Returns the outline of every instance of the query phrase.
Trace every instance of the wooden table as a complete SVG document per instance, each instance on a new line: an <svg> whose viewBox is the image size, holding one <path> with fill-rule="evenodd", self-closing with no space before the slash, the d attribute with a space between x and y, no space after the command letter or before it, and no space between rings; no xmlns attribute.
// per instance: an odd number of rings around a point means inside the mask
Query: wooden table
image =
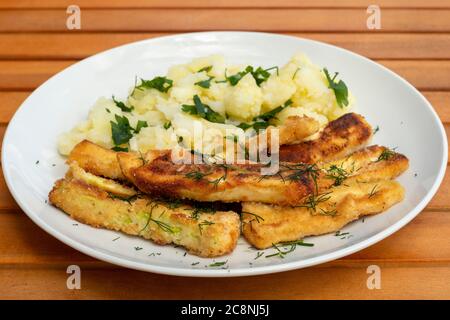
<svg viewBox="0 0 450 320"><path fill-rule="evenodd" d="M91 0L64 1L50 0L0 0L0 135L3 136L7 123L23 100L38 86L52 75L79 60L103 50L134 41L173 33L204 30L252 30L282 33L323 41L355 51L379 62L406 78L431 101L448 131L450 126L450 0L407 0L387 1L341 0L338 8L333 0L280 1L260 0L218 0L212 1L190 0L111 0L107 1ZM97 298L104 299L125 298L174 299L181 298L208 299L261 299L406 298L450 298L450 173L448 173L438 193L423 212L407 226L387 239L365 250L339 260L312 268L264 276L228 279L204 279L173 277L128 270L93 259L66 246L40 229L20 210L8 191L2 175L0 179L0 298L76 299ZM373 1L381 7L382 30L368 30L366 26L367 7ZM82 268L82 290L68 290L66 268L73 263ZM66 30L67 6L74 3L81 7L81 30ZM367 290L367 267L373 263L381 267L382 285L380 290Z"/></svg>

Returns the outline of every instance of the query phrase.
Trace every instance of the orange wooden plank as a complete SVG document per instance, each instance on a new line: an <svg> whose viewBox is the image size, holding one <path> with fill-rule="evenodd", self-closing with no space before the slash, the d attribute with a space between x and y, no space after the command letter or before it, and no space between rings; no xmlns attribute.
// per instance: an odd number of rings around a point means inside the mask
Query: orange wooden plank
<svg viewBox="0 0 450 320"><path fill-rule="evenodd" d="M49 78L51 76L72 64L76 62L72 60L56 61L0 61L0 89L12 91L15 90L22 90L33 89ZM405 78L420 90L446 91L450 89L450 82L448 81L450 72L450 60L439 61L431 60L423 60L419 61L413 60L376 60L391 69Z"/></svg>
<svg viewBox="0 0 450 320"><path fill-rule="evenodd" d="M4 44L0 48L0 59L80 59L113 47L132 42L161 36L171 33L69 33L48 33L0 34L0 43ZM373 59L450 59L450 34L396 33L368 33L286 33L290 35L321 41L345 48ZM426 42L426 46L421 45Z"/></svg>
<svg viewBox="0 0 450 320"><path fill-rule="evenodd" d="M450 287L447 281L450 277L450 266L446 265L441 266L389 265L380 264L381 272L381 290L369 290L366 284L368 276L366 266L344 268L336 267L325 267L311 268L263 276L239 278L219 278L209 279L174 277L121 269L91 269L81 266L81 290L68 290L66 284L68 275L66 272L67 266L56 268L10 268L4 267L0 269L0 299L229 299L388 299L448 299L450 295ZM67 261L68 266L72 261Z"/></svg>
<svg viewBox="0 0 450 320"><path fill-rule="evenodd" d="M83 9L82 14L81 31L184 31L207 30L246 30L269 31L322 31L326 32L351 31L368 31L366 24L367 16L366 10L358 9L282 9L278 8L268 9L207 9L198 8L194 9ZM449 9L382 9L382 27L379 32L395 31L406 32L439 32L450 31ZM18 32L67 31L66 22L68 15L65 10L55 9L29 10L14 10L6 9L0 11L0 31L7 32Z"/></svg>
<svg viewBox="0 0 450 320"><path fill-rule="evenodd" d="M76 4L82 8L230 8L234 7L247 8L282 8L286 7L295 8L305 8L316 7L314 8L329 7L366 8L375 2L369 0L341 0L337 2L334 0L283 0L279 1L273 0L217 0L213 1L193 0L110 0L106 3L102 0L77 0ZM444 0L430 0L426 1L420 0L377 0L376 4L383 8L446 8L450 7L449 1ZM7 0L0 0L0 8L65 8L75 2L69 0L17 0L13 1Z"/></svg>

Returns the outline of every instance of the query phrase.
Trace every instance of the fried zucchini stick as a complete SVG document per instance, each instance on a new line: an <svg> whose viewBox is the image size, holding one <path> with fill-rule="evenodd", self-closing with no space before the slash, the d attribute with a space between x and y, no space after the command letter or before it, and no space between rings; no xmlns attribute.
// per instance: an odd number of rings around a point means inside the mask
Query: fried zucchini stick
<svg viewBox="0 0 450 320"><path fill-rule="evenodd" d="M247 241L259 249L264 249L278 243L297 240L308 236L319 235L337 231L347 224L363 216L382 212L404 199L404 188L395 181L378 181L376 182L362 183L355 182L330 189L330 192L316 198L314 209L311 202L307 205L296 207L288 207L274 206L257 203L243 203L243 223L242 232Z"/></svg>
<svg viewBox="0 0 450 320"><path fill-rule="evenodd" d="M329 123L320 134L317 139L306 141L296 144L281 146L279 156L280 161L299 163L312 163L325 162L344 157L365 146L370 140L372 136L372 128L361 115L353 113L348 113Z"/></svg>
<svg viewBox="0 0 450 320"><path fill-rule="evenodd" d="M240 232L240 221L237 213L230 211L223 211L212 213L204 213L191 206L181 205L175 202L155 201L146 196L136 194L129 197L125 197L111 193L111 185L116 183L119 190L123 186L111 180L107 183L107 190L101 188L104 184L103 178L98 182L93 182L95 176L85 180L86 175L74 174L70 170L65 179L58 180L49 195L50 202L68 214L74 219L91 226L119 231L132 235L140 236L162 245L171 243L185 247L190 253L204 257L214 257L230 253L235 248Z"/></svg>

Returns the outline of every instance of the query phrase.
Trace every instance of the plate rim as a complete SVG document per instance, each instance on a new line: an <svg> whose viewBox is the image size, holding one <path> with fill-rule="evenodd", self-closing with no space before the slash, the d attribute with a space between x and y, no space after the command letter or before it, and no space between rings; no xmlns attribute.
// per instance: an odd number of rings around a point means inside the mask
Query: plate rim
<svg viewBox="0 0 450 320"><path fill-rule="evenodd" d="M304 268L338 259L356 252L375 244L401 229L419 214L431 200L438 190L443 180L447 168L448 154L448 145L447 138L443 124L430 102L411 84L405 79L386 67L372 60L352 51L327 43L306 38L274 33L241 31L207 31L205 32L194 32L163 36L131 42L105 50L85 58L58 72L36 88L20 105L9 122L4 135L1 162L6 184L13 197L21 209L32 221L49 234L65 244L91 257L116 265L136 270L176 276L203 277L249 276L275 273ZM422 101L428 108L438 126L443 144L443 153L439 170L432 186L419 203L402 218L388 227L366 239L344 248L325 254L314 257L281 264L267 266L227 269L202 269L160 266L131 260L101 252L77 241L46 224L32 209L28 208L26 201L18 197L8 169L9 165L7 153L5 149L10 139L10 128L14 126L17 119L17 115L24 111L23 107L32 96L64 72L98 56L123 47L155 42L169 38L190 37L197 35L209 35L223 34L243 36L250 36L254 35L261 36L278 37L306 41L330 47L358 57L381 68L411 89Z"/></svg>

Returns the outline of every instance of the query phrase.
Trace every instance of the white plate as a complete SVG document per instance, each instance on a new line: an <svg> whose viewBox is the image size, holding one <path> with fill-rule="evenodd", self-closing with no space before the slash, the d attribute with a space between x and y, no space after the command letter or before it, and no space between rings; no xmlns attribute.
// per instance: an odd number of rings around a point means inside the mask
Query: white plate
<svg viewBox="0 0 450 320"><path fill-rule="evenodd" d="M171 36L142 41L112 49L76 63L53 77L33 92L16 113L9 125L3 142L2 165L8 187L19 205L34 222L49 233L68 245L86 254L108 262L135 269L167 274L187 276L236 276L265 274L311 266L342 257L367 247L385 238L405 225L423 209L435 193L444 176L447 163L447 140L442 124L429 102L411 85L389 70L361 56L333 46L309 40L272 34L241 32L207 32ZM406 200L384 213L357 221L345 227L341 232L349 232L352 236L344 239L331 235L307 238L306 242L314 243L314 247L298 247L284 259L259 257L256 261L257 250L252 249L242 238L233 254L213 260L184 254L184 249L168 246L162 247L142 239L78 224L63 213L46 203L47 195L55 180L62 177L67 169L64 160L56 151L56 136L86 118L89 109L99 96L126 96L128 88L133 85L135 75L145 78L165 74L169 66L186 62L193 58L217 53L225 55L229 61L263 66L284 65L295 52L304 51L315 63L332 71L338 71L357 99L357 109L374 127L378 125L381 129L375 136L374 143L395 147L410 158L410 169L398 179L406 189ZM226 261L225 269L207 266L215 261Z"/></svg>

